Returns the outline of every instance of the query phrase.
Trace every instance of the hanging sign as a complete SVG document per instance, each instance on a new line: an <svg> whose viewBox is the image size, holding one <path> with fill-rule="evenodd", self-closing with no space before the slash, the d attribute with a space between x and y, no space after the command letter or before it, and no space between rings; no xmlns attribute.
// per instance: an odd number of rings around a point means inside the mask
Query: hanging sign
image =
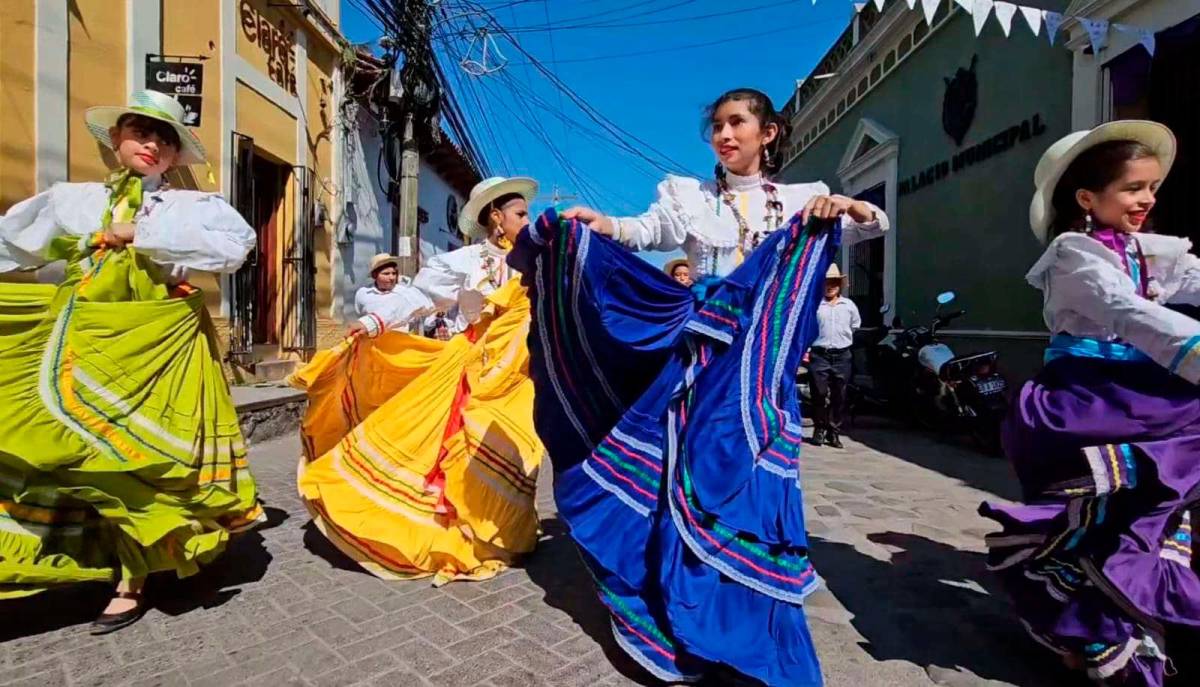
<svg viewBox="0 0 1200 687"><path fill-rule="evenodd" d="M192 127L199 127L201 123L201 114L203 79L203 64L198 62L184 61L164 62L160 56L147 55L145 59L145 79L146 89L173 95L185 109L185 125Z"/></svg>

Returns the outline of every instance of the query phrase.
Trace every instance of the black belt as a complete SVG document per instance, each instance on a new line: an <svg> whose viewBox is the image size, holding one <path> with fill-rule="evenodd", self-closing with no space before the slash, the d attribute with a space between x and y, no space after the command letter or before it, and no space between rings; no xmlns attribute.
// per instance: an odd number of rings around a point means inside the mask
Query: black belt
<svg viewBox="0 0 1200 687"><path fill-rule="evenodd" d="M833 348L813 346L811 348L811 352L816 353L820 355L824 355L832 353L835 354L846 352L851 350L851 347L839 348Z"/></svg>

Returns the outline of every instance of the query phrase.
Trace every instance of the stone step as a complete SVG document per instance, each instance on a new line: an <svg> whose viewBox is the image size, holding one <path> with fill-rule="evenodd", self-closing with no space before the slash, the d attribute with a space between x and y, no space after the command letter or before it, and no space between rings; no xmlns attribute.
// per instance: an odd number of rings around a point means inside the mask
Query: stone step
<svg viewBox="0 0 1200 687"><path fill-rule="evenodd" d="M307 403L305 392L280 384L232 385L231 391L246 445L251 445L290 433L298 431Z"/></svg>

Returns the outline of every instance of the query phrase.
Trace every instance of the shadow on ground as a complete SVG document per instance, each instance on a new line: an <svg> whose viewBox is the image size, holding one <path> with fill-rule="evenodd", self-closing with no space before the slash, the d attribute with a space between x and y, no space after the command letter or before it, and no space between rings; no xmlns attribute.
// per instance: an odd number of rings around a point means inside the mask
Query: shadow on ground
<svg viewBox="0 0 1200 687"><path fill-rule="evenodd" d="M266 508L267 523L255 530L235 536L219 558L192 577L181 579L170 573L159 573L151 576L146 586L146 597L150 606L170 615L180 615L196 609L221 606L239 593L237 587L262 580L272 558L266 548L261 531L277 526L288 518L287 512L274 508ZM91 622L105 607L113 592L110 584L81 584L52 590L30 597L0 603L0 615L7 621L0 625L0 642L54 631L70 626Z"/></svg>
<svg viewBox="0 0 1200 687"><path fill-rule="evenodd" d="M564 522L556 518L543 518L541 524L543 535L534 554L525 561L525 569L532 582L544 591L544 603L568 614L582 630L599 645L612 665L626 677L646 686L662 684L650 675L618 647L612 637L608 612L598 599L590 576L579 557Z"/></svg>
<svg viewBox="0 0 1200 687"><path fill-rule="evenodd" d="M1020 500L1019 484L1006 459L982 454L966 444L963 438L954 436L942 437L926 432L909 430L893 419L873 416L859 416L848 436L870 448L910 463L939 473L973 487L996 495L1011 501Z"/></svg>
<svg viewBox="0 0 1200 687"><path fill-rule="evenodd" d="M1083 687L1091 683L1066 670L1057 659L1033 643L1021 628L1004 594L985 567L985 555L960 549L920 536L896 533L869 534L870 541L897 551L886 562L858 552L853 546L810 538L812 558L831 591L853 616L851 624L865 640L862 647L878 661L900 660L915 664L936 676L939 668L951 671L962 668L982 678L1027 687Z"/></svg>

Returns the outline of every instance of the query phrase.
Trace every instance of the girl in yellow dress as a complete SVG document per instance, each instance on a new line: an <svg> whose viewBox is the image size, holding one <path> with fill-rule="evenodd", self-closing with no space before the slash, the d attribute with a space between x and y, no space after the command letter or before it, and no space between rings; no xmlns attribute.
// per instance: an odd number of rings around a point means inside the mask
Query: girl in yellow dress
<svg viewBox="0 0 1200 687"><path fill-rule="evenodd" d="M504 263L504 256L528 217L528 203L538 189L534 180L493 178L476 185L459 221L464 232L484 241L432 259L413 282L430 300L368 314L351 326L351 336L294 375L291 382L309 392L309 407L302 426L305 454L299 469L299 489L319 529L342 551L368 571L386 580L433 576L437 585L458 579L485 579L495 575L536 544L538 521L534 503L536 476L544 451L532 425L533 389L528 373L529 302L517 275ZM465 331L446 342L388 330L390 325L456 306Z"/></svg>

